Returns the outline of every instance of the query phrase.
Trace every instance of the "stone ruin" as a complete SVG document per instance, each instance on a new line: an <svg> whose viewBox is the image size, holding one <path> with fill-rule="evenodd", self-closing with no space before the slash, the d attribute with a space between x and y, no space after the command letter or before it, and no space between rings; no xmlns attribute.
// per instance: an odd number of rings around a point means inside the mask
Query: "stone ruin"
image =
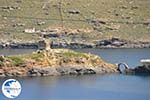
<svg viewBox="0 0 150 100"><path fill-rule="evenodd" d="M43 40L39 41L38 46L39 49L42 50L47 50L47 51L51 49L51 43L50 39L46 39L44 38Z"/></svg>

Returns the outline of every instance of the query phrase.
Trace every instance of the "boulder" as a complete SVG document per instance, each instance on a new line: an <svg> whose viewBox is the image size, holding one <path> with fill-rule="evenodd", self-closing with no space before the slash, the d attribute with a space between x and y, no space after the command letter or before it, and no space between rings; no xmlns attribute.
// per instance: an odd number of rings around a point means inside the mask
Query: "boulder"
<svg viewBox="0 0 150 100"><path fill-rule="evenodd" d="M28 76L46 76L55 75L59 75L59 74L54 67L47 67L43 68L33 68L28 70L27 75Z"/></svg>
<svg viewBox="0 0 150 100"><path fill-rule="evenodd" d="M81 67L77 66L76 67L74 66L75 67L71 66L67 66L63 67L57 68L57 71L62 75L70 75L68 74L73 75L79 75L92 74L96 74L96 73L93 69L87 68L80 66Z"/></svg>
<svg viewBox="0 0 150 100"><path fill-rule="evenodd" d="M78 10L69 10L68 13L71 14L80 14L80 11Z"/></svg>
<svg viewBox="0 0 150 100"><path fill-rule="evenodd" d="M0 70L0 77L5 77L4 71L1 69Z"/></svg>

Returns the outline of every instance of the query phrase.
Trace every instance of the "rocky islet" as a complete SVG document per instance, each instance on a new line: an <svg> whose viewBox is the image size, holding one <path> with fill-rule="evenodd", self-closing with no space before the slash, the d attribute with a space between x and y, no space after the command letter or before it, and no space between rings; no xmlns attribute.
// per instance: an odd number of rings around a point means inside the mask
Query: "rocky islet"
<svg viewBox="0 0 150 100"><path fill-rule="evenodd" d="M20 76L41 76L68 75L76 75L95 74L114 73L118 72L117 67L116 65L112 64L110 64L104 61L99 57L95 55L83 53L81 53L66 49L52 49L47 51L45 50L33 52L32 54L21 55L13 56L1 56L0 59L0 75L1 77Z"/></svg>

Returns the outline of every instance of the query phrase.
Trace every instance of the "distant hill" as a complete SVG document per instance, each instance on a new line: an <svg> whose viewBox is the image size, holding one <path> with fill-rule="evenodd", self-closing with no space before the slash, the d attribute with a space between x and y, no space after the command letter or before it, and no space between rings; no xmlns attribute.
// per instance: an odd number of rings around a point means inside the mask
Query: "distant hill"
<svg viewBox="0 0 150 100"><path fill-rule="evenodd" d="M123 39L134 41L150 41L150 0L0 0L0 41L25 41L38 40L38 33L44 30L51 30L56 29L64 31L64 30L69 33L78 34L80 38L84 37L83 38L88 41L93 41L102 39L106 39L116 37ZM30 33L24 31L29 29Z"/></svg>

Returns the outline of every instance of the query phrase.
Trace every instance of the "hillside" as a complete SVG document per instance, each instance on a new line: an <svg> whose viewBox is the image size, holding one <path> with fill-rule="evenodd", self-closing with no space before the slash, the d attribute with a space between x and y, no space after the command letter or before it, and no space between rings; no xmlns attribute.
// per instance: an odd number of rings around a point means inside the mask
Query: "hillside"
<svg viewBox="0 0 150 100"><path fill-rule="evenodd" d="M121 39L136 41L150 42L150 4L150 0L0 0L0 42L11 41L18 41L22 42L39 40L39 33L43 31L46 32L54 31L58 34L65 34L63 38L64 39L60 38L60 40L71 41L93 41L105 39L109 39L113 37L117 37ZM31 33L25 32L28 29L33 29Z"/></svg>

